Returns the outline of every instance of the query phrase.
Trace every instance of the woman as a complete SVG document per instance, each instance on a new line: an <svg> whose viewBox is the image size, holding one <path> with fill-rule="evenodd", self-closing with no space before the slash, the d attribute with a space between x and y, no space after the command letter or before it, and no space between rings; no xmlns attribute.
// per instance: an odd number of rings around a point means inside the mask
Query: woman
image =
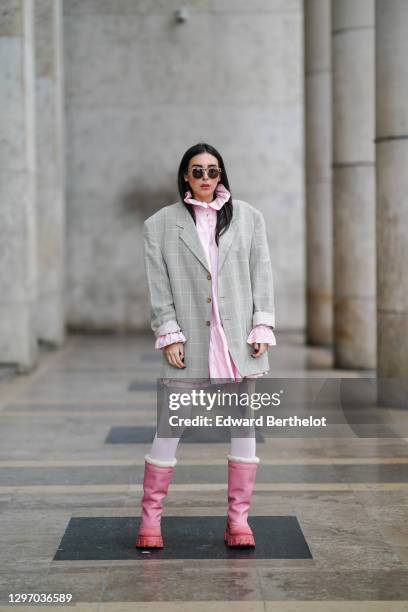
<svg viewBox="0 0 408 612"><path fill-rule="evenodd" d="M179 202L163 208L144 222L145 264L151 303L151 325L156 337L155 347L163 352L161 376L164 381L175 380L241 381L261 376L269 370L267 347L277 344L273 332L275 318L273 280L264 220L260 211L244 201L232 200L227 175L222 157L214 147L201 142L187 150L180 163L178 174ZM224 540L230 546L255 546L255 541L247 520L259 458L255 454L255 436L231 438L231 452L228 456L228 513ZM156 433L150 452L145 459L141 522L136 547L163 547L160 523L164 500L177 462L175 456L179 438L158 437Z"/></svg>

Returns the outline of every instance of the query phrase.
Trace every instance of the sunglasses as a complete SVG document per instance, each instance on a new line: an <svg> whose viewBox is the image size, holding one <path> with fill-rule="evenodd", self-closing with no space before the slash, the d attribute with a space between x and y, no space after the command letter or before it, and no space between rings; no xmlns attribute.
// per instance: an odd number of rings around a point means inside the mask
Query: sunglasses
<svg viewBox="0 0 408 612"><path fill-rule="evenodd" d="M214 167L209 167L208 169L204 169L203 167L197 166L193 166L191 169L192 174L194 178L199 179L203 178L205 171L207 170L208 178L213 179L218 178L219 174L221 174L221 169L213 166Z"/></svg>

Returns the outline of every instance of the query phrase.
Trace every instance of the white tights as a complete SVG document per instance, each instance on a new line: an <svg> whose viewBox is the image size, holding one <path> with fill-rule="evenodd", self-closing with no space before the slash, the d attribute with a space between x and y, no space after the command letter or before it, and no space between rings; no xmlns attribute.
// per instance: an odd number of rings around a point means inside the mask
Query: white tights
<svg viewBox="0 0 408 612"><path fill-rule="evenodd" d="M156 432L149 455L152 459L165 462L174 460L180 438L158 438ZM231 437L230 446L230 455L245 458L253 458L256 453L256 442L255 437L239 438L235 437Z"/></svg>
<svg viewBox="0 0 408 612"><path fill-rule="evenodd" d="M162 462L174 462L178 445L181 437L157 437L157 431L149 454L150 460ZM259 460L256 456L256 442L255 431L253 437L233 437L231 434L230 445L230 456L243 459L255 459ZM255 381L252 379L245 379L245 389L251 393L255 388ZM238 384L238 390L241 388Z"/></svg>

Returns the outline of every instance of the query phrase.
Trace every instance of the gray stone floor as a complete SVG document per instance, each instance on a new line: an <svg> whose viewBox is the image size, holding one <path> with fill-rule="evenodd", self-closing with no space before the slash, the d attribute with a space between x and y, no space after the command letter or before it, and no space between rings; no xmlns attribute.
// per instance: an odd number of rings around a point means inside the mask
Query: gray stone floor
<svg viewBox="0 0 408 612"><path fill-rule="evenodd" d="M71 517L134 517L138 517L144 456L151 444L110 444L105 442L112 427L155 426L155 391L129 389L130 383L156 380L159 363L150 336L71 336L61 351L43 353L39 368L29 376L0 376L0 609L9 609L10 593L71 594L74 610L144 610L325 611L400 611L408 609L408 452L407 437L359 438L351 434L334 437L306 437L266 438L257 451L261 461L250 514L254 516L296 516L313 559L140 559L92 561L53 561ZM219 516L226 513L226 458L230 444L180 444L177 455L178 463L165 507L166 516ZM327 349L305 347L301 334L280 333L277 346L270 350L271 377L347 377L374 376L374 372L345 372L332 369L332 355ZM388 410L385 416L397 432L406 429L408 414L401 410ZM19 609L42 609L41 603L19 604ZM68 606L61 603L43 609L63 609Z"/></svg>

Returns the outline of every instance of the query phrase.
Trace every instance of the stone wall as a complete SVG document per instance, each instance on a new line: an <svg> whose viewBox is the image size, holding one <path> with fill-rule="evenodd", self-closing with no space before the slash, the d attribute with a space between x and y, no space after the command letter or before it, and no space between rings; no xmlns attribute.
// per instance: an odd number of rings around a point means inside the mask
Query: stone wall
<svg viewBox="0 0 408 612"><path fill-rule="evenodd" d="M176 171L184 150L199 141L207 141L222 152L228 172L232 195L250 202L265 214L274 272L277 318L277 328L298 328L304 326L303 77L302 3L298 0L260 0L249 2L233 0L191 0L184 5L189 13L186 21L180 24L174 16L180 2L152 0L64 0L67 217L67 314L70 327L93 329L149 329L149 305L142 258L142 222L156 210L177 200Z"/></svg>

